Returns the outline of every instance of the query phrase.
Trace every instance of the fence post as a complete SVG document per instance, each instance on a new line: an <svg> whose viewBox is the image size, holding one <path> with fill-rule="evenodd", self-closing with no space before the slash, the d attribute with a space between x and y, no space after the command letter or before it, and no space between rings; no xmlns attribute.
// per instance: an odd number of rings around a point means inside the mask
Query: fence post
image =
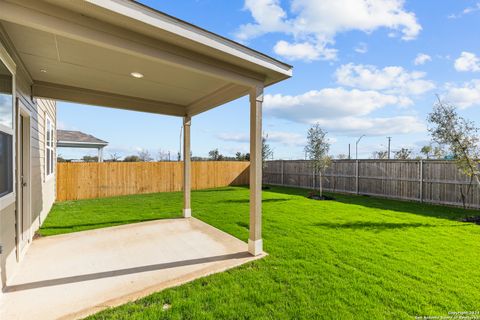
<svg viewBox="0 0 480 320"><path fill-rule="evenodd" d="M335 192L336 188L336 163L337 162L333 161L332 166L332 175L331 173L332 182L333 192Z"/></svg>
<svg viewBox="0 0 480 320"><path fill-rule="evenodd" d="M359 192L359 161L357 158L356 163L356 193L358 196Z"/></svg>
<svg viewBox="0 0 480 320"><path fill-rule="evenodd" d="M284 160L281 160L281 184L283 187L284 183Z"/></svg>
<svg viewBox="0 0 480 320"><path fill-rule="evenodd" d="M423 203L423 179L424 175L423 160L420 160L419 175L419 194L420 202Z"/></svg>

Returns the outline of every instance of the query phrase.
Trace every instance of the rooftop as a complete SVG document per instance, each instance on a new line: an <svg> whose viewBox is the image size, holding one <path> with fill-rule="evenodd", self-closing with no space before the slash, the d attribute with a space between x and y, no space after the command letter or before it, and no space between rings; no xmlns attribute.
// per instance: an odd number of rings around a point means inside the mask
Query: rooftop
<svg viewBox="0 0 480 320"><path fill-rule="evenodd" d="M108 145L108 142L100 139L92 135L84 133L80 131L57 130L57 147L77 147L86 145L99 146L104 146Z"/></svg>

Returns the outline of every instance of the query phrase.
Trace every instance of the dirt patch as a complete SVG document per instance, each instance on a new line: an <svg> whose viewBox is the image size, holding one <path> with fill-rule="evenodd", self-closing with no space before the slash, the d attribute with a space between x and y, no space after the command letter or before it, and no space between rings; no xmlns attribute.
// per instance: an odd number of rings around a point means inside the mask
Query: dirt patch
<svg viewBox="0 0 480 320"><path fill-rule="evenodd" d="M321 196L317 193L311 193L306 197L313 200L335 200L335 198L330 196L324 195Z"/></svg>

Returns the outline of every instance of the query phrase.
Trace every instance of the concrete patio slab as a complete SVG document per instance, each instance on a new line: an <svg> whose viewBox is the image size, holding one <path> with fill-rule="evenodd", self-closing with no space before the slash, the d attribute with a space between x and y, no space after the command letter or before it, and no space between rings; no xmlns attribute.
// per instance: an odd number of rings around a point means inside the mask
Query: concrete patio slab
<svg viewBox="0 0 480 320"><path fill-rule="evenodd" d="M187 282L203 276L222 271L262 257L253 257L248 252L247 244L238 239L194 218L161 220L36 239L32 244L15 276L8 284L0 300L0 319L74 319L83 317L109 307L116 306L139 298L160 290Z"/></svg>

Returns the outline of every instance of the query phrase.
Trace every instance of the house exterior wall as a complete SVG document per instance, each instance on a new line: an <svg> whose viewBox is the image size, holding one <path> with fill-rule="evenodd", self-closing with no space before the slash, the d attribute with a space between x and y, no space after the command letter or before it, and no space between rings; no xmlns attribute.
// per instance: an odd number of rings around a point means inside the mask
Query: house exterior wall
<svg viewBox="0 0 480 320"><path fill-rule="evenodd" d="M15 79L16 107L21 104L30 114L30 191L30 198L31 218L29 222L31 238L44 221L55 200L56 169L52 175L47 177L45 169L45 125L47 115L51 120L54 126L53 131L55 136L56 120L56 102L51 100L31 98L31 82L28 74L23 71L14 50L0 26L0 45L6 50L17 66ZM6 286L9 278L13 275L18 264L16 242L16 215L17 201L0 210L0 241L3 251L0 255L0 287ZM18 177L16 171L14 175L15 184L18 184ZM14 132L14 141L17 129L15 123ZM14 160L15 166L17 161L16 154ZM15 117L18 117L17 110L15 110ZM16 140L14 142L14 151L16 148ZM56 160L56 151L54 158Z"/></svg>

